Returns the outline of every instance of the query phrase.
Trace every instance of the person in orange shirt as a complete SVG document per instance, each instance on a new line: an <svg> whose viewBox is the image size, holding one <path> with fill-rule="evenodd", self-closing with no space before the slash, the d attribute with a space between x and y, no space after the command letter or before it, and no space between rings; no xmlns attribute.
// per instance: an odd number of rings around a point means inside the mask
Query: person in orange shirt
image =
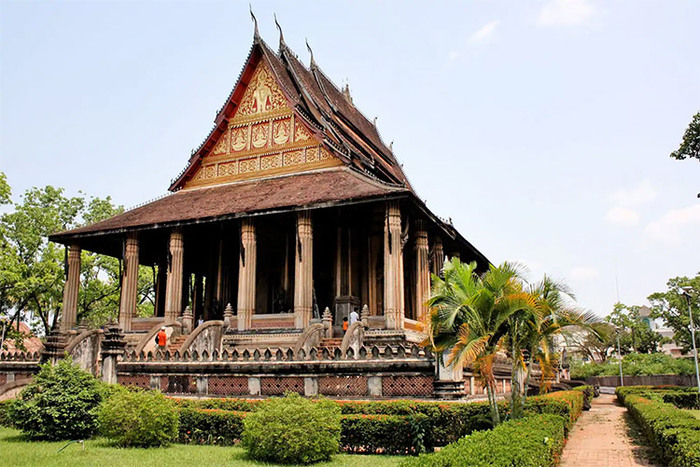
<svg viewBox="0 0 700 467"><path fill-rule="evenodd" d="M165 330L167 328L164 326L162 326L160 331L157 333L157 337L156 341L158 346L160 350L164 350L167 342L167 334Z"/></svg>
<svg viewBox="0 0 700 467"><path fill-rule="evenodd" d="M343 333L346 333L349 325L348 320L346 316L344 319L343 317L343 323L342 325Z"/></svg>

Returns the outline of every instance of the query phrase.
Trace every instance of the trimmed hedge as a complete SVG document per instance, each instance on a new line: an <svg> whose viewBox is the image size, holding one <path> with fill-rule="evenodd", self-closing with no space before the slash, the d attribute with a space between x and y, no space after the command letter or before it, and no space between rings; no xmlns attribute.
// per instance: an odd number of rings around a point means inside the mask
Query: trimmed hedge
<svg viewBox="0 0 700 467"><path fill-rule="evenodd" d="M488 403L430 402L399 400L366 402L350 401L337 402L341 411L341 448L348 452L400 454L416 454L426 451L431 452L435 446L446 446L473 432L492 428ZM253 410L262 402L228 399L180 400L176 404L180 407L180 424L179 441L185 443L232 445L240 439L244 417L251 412L223 410L222 406ZM567 431L581 414L584 392L579 390L553 393L541 396L529 397L523 407L529 415L554 414L563 417ZM508 416L508 401L500 401L499 407L504 416ZM202 405L219 408L202 409Z"/></svg>
<svg viewBox="0 0 700 467"><path fill-rule="evenodd" d="M663 402L669 403L680 409L700 409L700 395L696 392L667 392L662 395Z"/></svg>
<svg viewBox="0 0 700 467"><path fill-rule="evenodd" d="M419 454L426 451L425 443L427 431L429 427L429 418L422 414L415 414L403 416L393 415L367 415L357 414L341 416L341 449L348 452L363 453L404 454Z"/></svg>
<svg viewBox="0 0 700 467"><path fill-rule="evenodd" d="M180 423L179 427L178 442L183 443L227 445L231 445L240 440L243 432L243 419L249 412L232 411L212 409L180 408L179 415Z"/></svg>
<svg viewBox="0 0 700 467"><path fill-rule="evenodd" d="M529 416L522 419L505 422L492 430L482 431L469 435L433 454L423 454L416 458L407 460L400 464L403 467L459 467L463 466L504 467L508 466L531 467L553 466L557 464L564 445L566 420L557 415L542 414Z"/></svg>
<svg viewBox="0 0 700 467"><path fill-rule="evenodd" d="M618 388L624 391L617 391L618 397L622 400L632 416L637 422L656 451L662 458L667 465L683 467L700 466L700 421L690 414L667 403L655 401L629 392L625 395L624 388Z"/></svg>
<svg viewBox="0 0 700 467"><path fill-rule="evenodd" d="M524 406L526 413L537 414L552 414L561 416L566 422L565 427L567 434L582 412L584 399L583 392L574 390L570 391L565 391L555 392L542 396L528 398Z"/></svg>

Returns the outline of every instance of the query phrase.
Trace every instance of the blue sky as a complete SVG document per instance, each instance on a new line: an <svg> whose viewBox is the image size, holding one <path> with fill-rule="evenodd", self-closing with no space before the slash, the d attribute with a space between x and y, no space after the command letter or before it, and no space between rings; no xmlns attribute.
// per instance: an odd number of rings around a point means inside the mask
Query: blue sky
<svg viewBox="0 0 700 467"><path fill-rule="evenodd" d="M664 289L667 278L700 272L700 163L671 160L667 155L677 147L693 114L700 110L699 2L560 0L508 2L484 0L471 2L285 1L252 2L263 38L274 47L279 40L272 13L277 13L287 44L308 64L307 37L319 65L339 86L348 81L356 106L377 123L385 142L394 141L394 150L418 193L438 215L452 218L459 231L493 261L518 260L528 265L535 280L544 272L565 280L577 293L579 304L605 316L618 296L626 304L643 304L647 295ZM49 184L112 199L127 208L162 194L210 129L214 117L238 77L251 44L253 30L246 2L78 2L2 2L0 9L0 170L6 173L16 197L29 187Z"/></svg>

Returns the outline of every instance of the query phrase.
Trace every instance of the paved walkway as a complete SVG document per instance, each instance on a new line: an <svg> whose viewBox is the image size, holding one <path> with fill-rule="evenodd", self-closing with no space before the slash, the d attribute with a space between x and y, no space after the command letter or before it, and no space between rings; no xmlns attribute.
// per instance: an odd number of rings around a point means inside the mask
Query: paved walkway
<svg viewBox="0 0 700 467"><path fill-rule="evenodd" d="M646 455L645 448L635 445L630 437L627 423L624 417L627 409L616 404L616 396L602 393L598 398L594 398L591 410L583 413L575 425L562 455L561 467L608 467L652 466L657 465L645 460Z"/></svg>

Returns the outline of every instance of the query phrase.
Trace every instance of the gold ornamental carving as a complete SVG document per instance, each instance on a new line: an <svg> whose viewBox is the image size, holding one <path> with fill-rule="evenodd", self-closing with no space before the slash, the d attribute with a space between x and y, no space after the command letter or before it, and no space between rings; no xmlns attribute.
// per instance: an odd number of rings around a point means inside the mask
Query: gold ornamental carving
<svg viewBox="0 0 700 467"><path fill-rule="evenodd" d="M208 154L201 161L200 166L184 188L213 185L235 181L286 174L342 165L342 162L325 149L314 134L288 106L285 97L265 63L261 60L242 98L241 103L225 131Z"/></svg>

